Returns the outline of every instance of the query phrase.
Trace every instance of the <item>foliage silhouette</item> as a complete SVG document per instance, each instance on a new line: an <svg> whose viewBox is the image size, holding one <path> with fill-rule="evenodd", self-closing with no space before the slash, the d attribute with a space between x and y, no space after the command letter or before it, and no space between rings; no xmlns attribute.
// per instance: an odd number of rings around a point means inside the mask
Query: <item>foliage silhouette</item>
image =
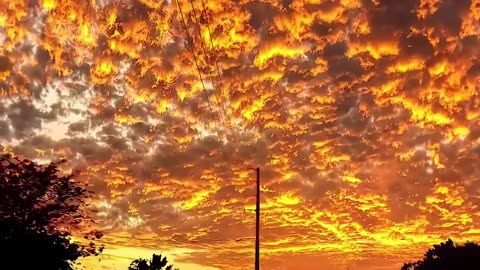
<svg viewBox="0 0 480 270"><path fill-rule="evenodd" d="M161 255L153 254L151 260L142 259L142 258L134 260L130 265L128 269L129 270L172 270L172 265L167 266L168 262L166 257L161 258L163 257ZM177 270L179 269L174 269Z"/></svg>
<svg viewBox="0 0 480 270"><path fill-rule="evenodd" d="M97 255L103 250L103 246L97 247L93 241L102 238L102 233L93 231L85 235L85 239L90 240L89 245L81 245L71 242L71 229L93 222L82 209L85 204L89 194L81 184L74 180L76 174L72 173L61 176L58 168L64 161L42 165L29 160L16 158L9 155L1 155L0 160L0 189L2 193L0 197L0 258L3 264L10 265L15 265L15 269L23 270L40 269L71 270L76 258L92 255Z"/></svg>
<svg viewBox="0 0 480 270"><path fill-rule="evenodd" d="M439 245L434 245L433 249L429 249L424 255L423 259L416 262L407 263L400 269L405 270L452 270L450 269L469 270L480 269L480 246L477 244L469 242L463 245L456 245L450 238L449 240Z"/></svg>

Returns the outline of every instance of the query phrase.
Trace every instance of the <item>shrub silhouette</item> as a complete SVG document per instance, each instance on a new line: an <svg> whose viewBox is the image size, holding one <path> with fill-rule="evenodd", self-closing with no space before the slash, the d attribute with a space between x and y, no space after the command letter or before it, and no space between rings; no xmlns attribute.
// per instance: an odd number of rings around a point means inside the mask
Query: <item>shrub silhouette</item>
<svg viewBox="0 0 480 270"><path fill-rule="evenodd" d="M163 257L161 255L153 254L151 260L141 259L137 259L132 262L129 267L128 270L172 270L172 265L167 266L168 262L166 257L161 258Z"/></svg>
<svg viewBox="0 0 480 270"><path fill-rule="evenodd" d="M91 241L89 245L83 246L72 242L70 230L84 223L92 222L81 208L85 205L85 199L89 197L85 188L78 182L74 180L75 174L73 173L61 176L58 167L62 162L51 163L47 165L40 165L35 162L6 155L1 155L0 160L0 189L2 193L0 197L0 258L5 265L15 265L15 269L23 270L40 269L70 270L76 259L83 256L96 255L103 250L103 246L97 248L93 241L102 237L101 233L94 231L84 236Z"/></svg>
<svg viewBox="0 0 480 270"><path fill-rule="evenodd" d="M453 269L464 270L469 270L480 269L480 246L474 243L468 242L463 245L455 245L453 241L451 239L438 245L434 245L433 249L429 249L425 254L423 259L412 263L407 263L400 269L405 270L449 270Z"/></svg>

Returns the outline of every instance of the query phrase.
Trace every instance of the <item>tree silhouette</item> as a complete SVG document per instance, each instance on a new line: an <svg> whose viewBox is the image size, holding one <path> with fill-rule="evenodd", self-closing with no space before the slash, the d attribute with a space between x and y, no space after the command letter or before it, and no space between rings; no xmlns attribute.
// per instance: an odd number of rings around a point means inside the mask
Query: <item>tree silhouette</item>
<svg viewBox="0 0 480 270"><path fill-rule="evenodd" d="M168 262L166 257L161 258L163 257L161 255L153 254L151 260L142 259L142 258L134 260L130 265L128 269L129 270L172 270L172 265L167 266Z"/></svg>
<svg viewBox="0 0 480 270"><path fill-rule="evenodd" d="M40 269L71 270L75 260L83 256L96 255L103 250L103 246L97 247L93 241L102 237L101 233L94 231L87 234L85 238L91 241L89 245L80 245L72 242L70 230L92 221L82 209L89 195L84 187L78 182L74 180L76 174L72 173L61 176L58 167L63 161L41 166L35 162L6 155L1 155L0 161L0 257L2 264L15 265L15 269L23 270Z"/></svg>
<svg viewBox="0 0 480 270"><path fill-rule="evenodd" d="M468 242L463 245L455 245L453 241L450 238L449 240L439 245L434 245L433 249L429 249L424 255L424 259L416 262L407 263L400 269L404 270L452 270L450 269L469 270L480 269L480 246L474 243Z"/></svg>

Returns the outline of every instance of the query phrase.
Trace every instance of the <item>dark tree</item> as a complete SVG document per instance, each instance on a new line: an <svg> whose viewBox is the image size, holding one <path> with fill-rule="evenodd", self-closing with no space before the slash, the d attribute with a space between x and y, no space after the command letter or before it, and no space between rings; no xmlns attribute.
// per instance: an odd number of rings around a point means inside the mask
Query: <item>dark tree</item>
<svg viewBox="0 0 480 270"><path fill-rule="evenodd" d="M93 241L102 237L101 233L93 231L87 234L85 238L91 241L88 245L79 245L71 241L71 230L92 221L83 210L89 194L82 184L75 180L76 173L71 173L62 175L58 167L62 162L51 163L47 165L40 165L35 162L6 155L2 155L0 161L0 259L4 265L15 265L15 269L23 270L40 269L71 270L73 264L78 258L91 255L96 255L103 250L103 246L97 248Z"/></svg>
<svg viewBox="0 0 480 270"><path fill-rule="evenodd" d="M425 254L423 260L411 263L405 263L401 270L452 270L450 269L469 270L480 269L480 246L474 243L468 242L463 245L456 245L450 238L449 240L439 245L434 245L433 249L429 249Z"/></svg>
<svg viewBox="0 0 480 270"><path fill-rule="evenodd" d="M172 265L167 266L168 262L166 257L163 257L160 255L153 254L151 260L141 259L137 259L132 262L129 267L128 270L172 270Z"/></svg>

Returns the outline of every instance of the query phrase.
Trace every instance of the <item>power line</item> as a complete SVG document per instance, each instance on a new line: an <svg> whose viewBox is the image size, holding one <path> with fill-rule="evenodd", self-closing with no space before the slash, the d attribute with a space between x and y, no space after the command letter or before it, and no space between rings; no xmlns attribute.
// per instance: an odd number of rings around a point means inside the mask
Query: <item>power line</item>
<svg viewBox="0 0 480 270"><path fill-rule="evenodd" d="M255 254L255 270L260 270L260 169L258 166L256 169L256 221ZM191 42L190 47L199 76L201 81L202 87L206 95L209 107L213 119L213 113L208 94L206 90L202 75L198 63L194 48L194 44L193 39L189 34L187 25L180 5L179 0L176 0L176 2L180 12L183 24L187 37ZM196 24L200 39L202 39L200 26L197 21L195 8L193 4L193 0L190 0L195 19L194 23ZM203 51L205 55L207 64L210 66L208 59L205 48L204 43L201 41ZM214 51L214 46L209 25L208 27L209 35L212 47ZM211 73L210 69L208 69L209 74L212 84L215 90L215 85ZM219 79L221 74L215 57L214 57ZM218 136L220 136L220 133L214 119L213 120L216 128ZM225 148L221 142L225 158L227 158ZM203 0L202 1L203 7L205 13L205 4ZM220 103L217 99L217 104L221 104Z"/></svg>
<svg viewBox="0 0 480 270"><path fill-rule="evenodd" d="M200 24L197 18L197 14L195 6L193 3L193 0L190 0L190 2L193 14L193 21L196 26L200 41L203 53L205 57L207 66L211 66L207 52L206 44L203 41ZM217 77L219 82L222 83L220 69L215 54L215 49L209 25L208 20L206 20L209 37L210 42L212 46L213 58L217 72ZM230 126L227 121L228 116L223 105L215 94L215 98L217 102L217 105L220 111L219 115L220 120L222 124L228 128ZM220 93L223 97L223 92L219 86L219 84L214 81L215 76L212 75L210 68L208 68L208 74L214 90L220 89ZM231 151L230 151L235 163L240 164L242 163L239 158L235 156L235 151L233 145L231 145ZM202 0L203 8L203 13L206 14L205 4L203 0ZM225 135L228 142L228 132L224 132L226 134L222 133L222 141L223 139L223 135ZM235 133L231 135L235 138Z"/></svg>
<svg viewBox="0 0 480 270"><path fill-rule="evenodd" d="M212 107L210 102L210 98L206 89L202 74L199 66L196 54L195 54L193 37L191 37L188 28L179 0L175 0L181 16L181 18L185 32L187 36L188 41L191 53L192 53L196 69L197 69L201 83L203 91L205 94L212 119L213 122L218 135L219 136L220 136L220 132L215 119L213 115L213 112ZM225 146L224 146L222 141L220 141L220 144L223 150L223 154L226 160L228 160L228 156L226 154ZM220 140L222 140L221 137Z"/></svg>
<svg viewBox="0 0 480 270"><path fill-rule="evenodd" d="M190 0L191 7L193 12L193 17L195 26L196 26L198 34L200 38L200 42L202 49L203 52L205 56L207 65L210 66L210 62L207 54L206 47L202 39L201 32L201 28L199 23L197 20L197 16L195 7L193 3L193 0ZM214 90L217 88L215 82L214 82L212 73L209 67L208 70L208 74ZM217 102L219 108L223 111L223 106L219 106L220 102L217 96L215 95L214 95ZM223 123L223 125L225 121L222 116L220 119Z"/></svg>
<svg viewBox="0 0 480 270"><path fill-rule="evenodd" d="M206 22L209 39L210 41L211 49L213 56L213 60L215 64L215 69L216 67L218 81L220 86L224 84L223 83L222 78L222 73L220 70L219 66L215 52L216 52L209 21L207 15L205 1L201 0L202 4L202 13L205 17L205 22ZM193 4L193 0L190 0L194 14L195 18L197 17L196 13L195 8ZM226 113L225 108L219 106L225 116L225 118L228 118L227 111ZM235 139L236 138L234 130L232 133L233 141L234 142L239 141ZM199 34L200 35L201 35L201 31L198 23L197 27ZM224 94L222 88L220 87L220 93L223 97ZM239 159L237 157L237 163L241 163ZM235 153L232 144L232 152ZM213 78L212 80L212 85L213 83ZM228 140L228 135L227 138Z"/></svg>
<svg viewBox="0 0 480 270"><path fill-rule="evenodd" d="M218 63L215 53L215 47L213 42L212 33L210 29L209 21L208 18L205 18L205 21L207 25L207 29L210 42L211 46L211 50L213 55L213 60L215 64L215 69L216 67L218 81L220 82L220 86L223 83L221 77L221 72ZM202 0L202 11L201 13L206 17L206 8L204 0ZM193 4L193 0L190 0L194 14L195 18L197 17L195 8ZM221 106L222 112L226 115L225 109ZM221 86L220 89L220 93L223 97L223 92ZM200 36L200 27L198 23L198 28L199 34Z"/></svg>
<svg viewBox="0 0 480 270"><path fill-rule="evenodd" d="M222 72L220 70L219 66L215 52L216 52L215 47L213 40L212 33L207 15L205 1L203 0L201 0L202 4L202 12L205 17L205 21L207 26L207 29L212 51L214 63L215 63L215 67L217 72L217 77L220 83L221 86L223 83L221 76L222 76ZM223 96L223 94L222 87L221 89L220 87L220 91ZM226 112L224 110L224 112L226 116Z"/></svg>
<svg viewBox="0 0 480 270"><path fill-rule="evenodd" d="M209 22L208 18L206 18L207 30L208 30L209 38L211 45L212 51L215 53L215 48L213 40ZM217 70L217 75L218 73L219 80L221 80L221 74L217 59L216 58L216 57L214 53L214 58L215 66ZM202 1L202 11L205 15L206 17L206 7L205 2L204 0L200 0Z"/></svg>
<svg viewBox="0 0 480 270"><path fill-rule="evenodd" d="M211 66L207 52L206 44L203 42L201 29L200 24L197 19L197 14L193 0L190 0L190 4L192 8L193 13L194 23L196 26L198 34L200 38L200 42L202 46L202 51L205 56L206 60L208 66ZM216 95L215 94L215 99L216 99L219 110L223 113L224 117L220 117L221 123L228 128L231 126L227 124L227 120L228 116L224 108ZM214 90L218 90L218 84L215 83L213 78L214 78L210 69L208 69L208 74ZM221 75L220 70L218 66L218 62L216 60L215 54L213 54L213 58L218 73L217 78L221 79ZM232 144L231 149L231 153L232 157L236 163L241 163L239 159L234 155L235 151ZM213 45L212 37L210 32L210 28L208 25L208 31L211 44ZM226 131L225 136L228 142L228 134ZM215 52L215 47L211 47L213 48L213 53ZM220 89L220 94L223 95L221 88ZM205 13L205 10L202 11ZM222 116L222 114L219 115Z"/></svg>

